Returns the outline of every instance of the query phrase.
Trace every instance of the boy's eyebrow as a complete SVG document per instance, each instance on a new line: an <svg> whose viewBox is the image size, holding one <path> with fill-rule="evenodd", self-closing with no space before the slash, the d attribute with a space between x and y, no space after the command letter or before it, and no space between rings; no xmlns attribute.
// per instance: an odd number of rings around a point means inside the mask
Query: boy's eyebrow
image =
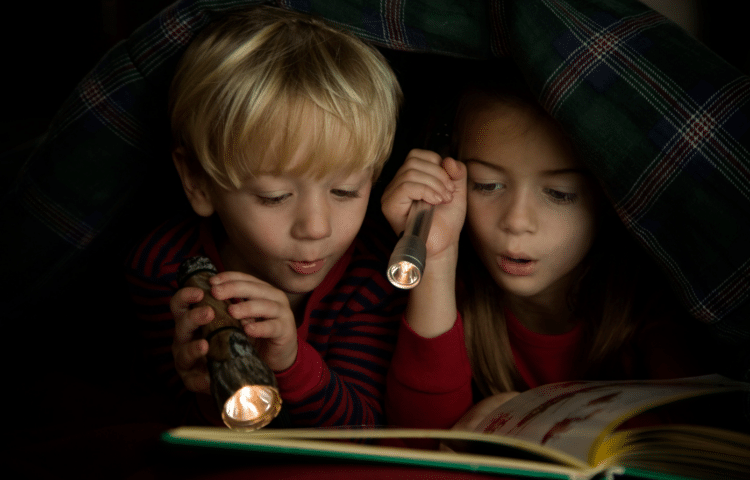
<svg viewBox="0 0 750 480"><path fill-rule="evenodd" d="M545 170L541 172L542 175L547 176L570 174L590 175L590 171L588 169L580 167L582 168L566 168ZM477 163L500 172L506 172L506 169L496 164L479 159L474 158L464 159L464 164Z"/></svg>

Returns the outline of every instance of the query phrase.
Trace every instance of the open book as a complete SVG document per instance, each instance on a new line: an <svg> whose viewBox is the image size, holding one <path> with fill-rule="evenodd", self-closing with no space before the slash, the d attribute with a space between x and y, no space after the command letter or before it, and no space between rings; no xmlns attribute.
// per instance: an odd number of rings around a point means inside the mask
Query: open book
<svg viewBox="0 0 750 480"><path fill-rule="evenodd" d="M750 396L750 384L715 376L672 380L646 381L567 382L543 386L524 392L498 407L481 422L475 432L445 430L394 429L389 428L267 429L254 432L240 432L211 427L183 427L165 432L163 440L172 444L243 450L249 452L303 455L350 461L364 461L426 466L527 477L574 479L611 478L616 475L658 479L688 478L750 479L750 436L743 421L741 406ZM388 446L390 439L410 439L415 438L440 439L454 451L441 451ZM656 419L659 423L631 428L626 425ZM670 416L691 422L663 423L663 419ZM372 441L368 443L355 442L363 439ZM456 445L461 445L464 451L457 451Z"/></svg>

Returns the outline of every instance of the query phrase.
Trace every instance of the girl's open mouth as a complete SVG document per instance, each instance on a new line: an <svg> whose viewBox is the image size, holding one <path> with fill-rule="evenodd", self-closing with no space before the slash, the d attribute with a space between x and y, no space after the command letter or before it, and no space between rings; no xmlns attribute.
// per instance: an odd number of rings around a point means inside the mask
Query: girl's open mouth
<svg viewBox="0 0 750 480"><path fill-rule="evenodd" d="M530 275L535 271L536 261L524 258L517 258L506 256L500 256L499 265L502 271L509 275L516 276L526 276Z"/></svg>

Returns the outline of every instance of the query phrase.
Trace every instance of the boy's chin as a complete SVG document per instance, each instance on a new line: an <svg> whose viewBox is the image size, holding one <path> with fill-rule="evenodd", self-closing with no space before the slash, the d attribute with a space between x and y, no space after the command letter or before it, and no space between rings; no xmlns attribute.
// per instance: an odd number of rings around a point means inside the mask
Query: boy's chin
<svg viewBox="0 0 750 480"><path fill-rule="evenodd" d="M304 282L300 282L288 283L281 288L279 288L287 294L292 295L305 295L310 293L319 286L325 276L323 275L318 278L314 279L309 279L309 281Z"/></svg>

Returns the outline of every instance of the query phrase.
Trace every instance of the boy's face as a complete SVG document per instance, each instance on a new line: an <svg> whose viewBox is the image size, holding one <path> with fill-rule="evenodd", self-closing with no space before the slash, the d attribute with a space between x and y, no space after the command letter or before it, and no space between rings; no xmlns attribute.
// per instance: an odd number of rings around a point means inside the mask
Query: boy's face
<svg viewBox="0 0 750 480"><path fill-rule="evenodd" d="M249 179L241 188L228 190L213 184L209 190L209 202L223 224L227 237L220 249L226 269L248 273L268 282L289 294L307 293L317 287L350 245L361 227L366 211L372 183L372 171L367 169L350 175L331 175L318 180L310 176L262 175Z"/></svg>
<svg viewBox="0 0 750 480"><path fill-rule="evenodd" d="M555 308L565 299L573 272L590 249L595 235L595 200L589 179L560 132L548 118L534 118L519 108L490 103L473 112L464 124L458 158L467 164L468 180L467 222L475 249L497 284L509 294Z"/></svg>

